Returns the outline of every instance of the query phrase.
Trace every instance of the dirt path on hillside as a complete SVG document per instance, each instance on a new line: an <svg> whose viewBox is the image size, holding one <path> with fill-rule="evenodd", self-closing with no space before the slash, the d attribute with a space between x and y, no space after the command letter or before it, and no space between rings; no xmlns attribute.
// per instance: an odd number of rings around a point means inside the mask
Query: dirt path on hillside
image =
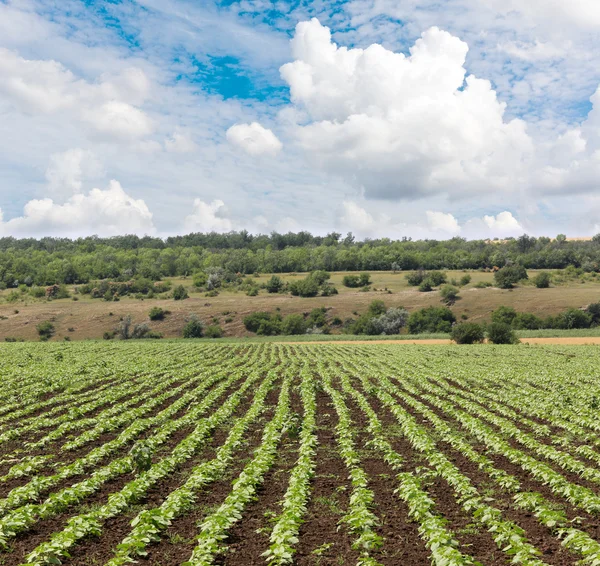
<svg viewBox="0 0 600 566"><path fill-rule="evenodd" d="M408 339L406 340L352 340L326 341L282 342L284 344L293 344L298 345L307 344L311 345L324 344L349 345L355 344L359 345L368 344L385 344L418 345L450 345L454 343L448 339ZM522 338L521 342L526 344L553 345L600 345L600 337L555 337L553 338Z"/></svg>

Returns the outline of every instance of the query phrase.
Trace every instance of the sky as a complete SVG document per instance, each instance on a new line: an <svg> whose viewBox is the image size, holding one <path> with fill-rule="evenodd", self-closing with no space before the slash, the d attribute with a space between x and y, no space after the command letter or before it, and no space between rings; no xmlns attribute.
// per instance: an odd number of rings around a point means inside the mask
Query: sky
<svg viewBox="0 0 600 566"><path fill-rule="evenodd" d="M486 238L531 235L587 237L600 231L600 2L594 0L205 0L0 0L0 236L24 237L146 234L164 237L181 233L240 230L261 233L307 230L317 234L352 232L357 238Z"/></svg>

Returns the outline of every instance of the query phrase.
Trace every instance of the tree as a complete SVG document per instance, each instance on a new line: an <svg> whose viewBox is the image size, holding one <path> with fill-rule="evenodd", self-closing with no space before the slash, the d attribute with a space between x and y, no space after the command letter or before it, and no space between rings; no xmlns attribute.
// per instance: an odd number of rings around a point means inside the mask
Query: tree
<svg viewBox="0 0 600 566"><path fill-rule="evenodd" d="M409 316L407 310L401 307L397 308L388 308L385 313L373 319L372 323L376 334L394 335L400 333L401 329L406 326Z"/></svg>
<svg viewBox="0 0 600 566"><path fill-rule="evenodd" d="M441 301L445 304L449 306L453 305L459 297L459 292L458 288L452 285L446 284L441 287L440 293L441 297Z"/></svg>
<svg viewBox="0 0 600 566"><path fill-rule="evenodd" d="M570 308L556 317L554 323L554 328L565 329L581 329L590 328L592 321L592 316L587 312L574 308Z"/></svg>
<svg viewBox="0 0 600 566"><path fill-rule="evenodd" d="M487 337L490 342L496 344L517 344L519 341L513 329L507 324L498 322L494 322L487 327Z"/></svg>
<svg viewBox="0 0 600 566"><path fill-rule="evenodd" d="M551 277L550 273L546 272L541 272L533 278L533 282L537 288L550 288Z"/></svg>
<svg viewBox="0 0 600 566"><path fill-rule="evenodd" d="M189 296L187 291L183 285L178 285L173 291L173 299L177 301L180 300L184 300L188 298Z"/></svg>
<svg viewBox="0 0 600 566"><path fill-rule="evenodd" d="M514 285L523 280L528 278L527 272L523 266L517 264L515 265L505 266L495 273L494 277L497 287L504 289L509 289L514 287Z"/></svg>
<svg viewBox="0 0 600 566"><path fill-rule="evenodd" d="M531 313L519 313L512 319L512 328L519 330L536 330L544 327L544 323L542 319Z"/></svg>
<svg viewBox="0 0 600 566"><path fill-rule="evenodd" d="M202 338L204 329L204 325L196 315L193 314L188 317L187 322L182 331L183 337L188 339L195 338Z"/></svg>
<svg viewBox="0 0 600 566"><path fill-rule="evenodd" d="M491 318L493 323L499 323L503 324L512 325L513 321L517 315L516 310L512 307L505 306L501 306L492 312Z"/></svg>
<svg viewBox="0 0 600 566"><path fill-rule="evenodd" d="M592 325L596 326L596 325L600 324L600 303L592 303L586 308L586 312L591 316Z"/></svg>
<svg viewBox="0 0 600 566"><path fill-rule="evenodd" d="M368 313L373 316L377 316L382 314L386 312L386 307L384 301L375 299L371 302L368 309Z"/></svg>
<svg viewBox="0 0 600 566"><path fill-rule="evenodd" d="M428 278L427 278L421 282L418 288L419 292L430 292L433 290L433 286L432 281Z"/></svg>
<svg viewBox="0 0 600 566"><path fill-rule="evenodd" d="M206 273L202 272L198 272L193 275L193 283L195 287L199 288L204 287L207 283L208 279L208 275Z"/></svg>
<svg viewBox="0 0 600 566"><path fill-rule="evenodd" d="M282 291L284 287L284 282L279 276L273 275L267 282L265 285L266 290L270 293L278 293Z"/></svg>
<svg viewBox="0 0 600 566"><path fill-rule="evenodd" d="M204 334L205 338L221 338L223 335L223 330L220 325L215 324L214 325L210 325L206 327Z"/></svg>
<svg viewBox="0 0 600 566"><path fill-rule="evenodd" d="M465 322L454 326L451 332L451 339L458 344L469 344L482 343L484 339L484 334L483 327L476 323Z"/></svg>

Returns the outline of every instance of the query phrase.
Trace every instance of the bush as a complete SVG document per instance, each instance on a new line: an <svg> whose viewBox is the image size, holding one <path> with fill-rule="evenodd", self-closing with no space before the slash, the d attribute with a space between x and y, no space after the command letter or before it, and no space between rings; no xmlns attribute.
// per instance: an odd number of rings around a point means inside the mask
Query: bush
<svg viewBox="0 0 600 566"><path fill-rule="evenodd" d="M281 324L281 333L285 335L298 335L306 333L307 325L303 316L298 314L290 314L284 318Z"/></svg>
<svg viewBox="0 0 600 566"><path fill-rule="evenodd" d="M423 282L426 277L426 272L423 270L419 270L412 273L407 274L405 277L409 286L419 286Z"/></svg>
<svg viewBox="0 0 600 566"><path fill-rule="evenodd" d="M525 279L529 279L527 273L524 267L520 265L513 265L509 266L505 266L495 273L494 278L497 287L504 289L509 289L514 287L519 282Z"/></svg>
<svg viewBox="0 0 600 566"><path fill-rule="evenodd" d="M471 275L467 274L463 276L462 276L459 282L460 287L468 285L471 281L472 280Z"/></svg>
<svg viewBox="0 0 600 566"><path fill-rule="evenodd" d="M279 314L272 314L268 312L256 312L244 317L243 322L246 329L259 335L276 335L281 333L281 325L282 319Z"/></svg>
<svg viewBox="0 0 600 566"><path fill-rule="evenodd" d="M321 287L321 296L328 297L328 296L337 295L338 291L336 287L331 283L329 282L325 282Z"/></svg>
<svg viewBox="0 0 600 566"><path fill-rule="evenodd" d="M292 282L289 286L289 289L292 295L296 296L305 297L314 297L318 295L319 291L319 285L317 281L313 279L310 276L302 280Z"/></svg>
<svg viewBox="0 0 600 566"><path fill-rule="evenodd" d="M124 340L137 339L142 339L161 338L163 335L151 331L150 327L144 323L133 326L131 315L126 315L120 322L115 334L116 335L118 334L120 339Z"/></svg>
<svg viewBox="0 0 600 566"><path fill-rule="evenodd" d="M544 327L544 321L540 318L530 313L519 313L512 319L512 328L520 330L536 330Z"/></svg>
<svg viewBox="0 0 600 566"><path fill-rule="evenodd" d="M159 307L153 307L149 312L149 319L152 321L164 320L165 316L169 313L166 311Z"/></svg>
<svg viewBox="0 0 600 566"><path fill-rule="evenodd" d="M423 280L417 289L421 292L431 292L433 289L433 285L431 280L427 278L427 279Z"/></svg>
<svg viewBox="0 0 600 566"><path fill-rule="evenodd" d="M35 327L37 331L41 341L48 341L55 333L55 326L49 321L45 321L40 323Z"/></svg>
<svg viewBox="0 0 600 566"><path fill-rule="evenodd" d="M204 334L206 338L213 338L213 339L222 337L224 333L222 328L218 325L212 324L214 325L207 326L207 327Z"/></svg>
<svg viewBox="0 0 600 566"><path fill-rule="evenodd" d="M408 321L408 330L410 334L429 333L449 333L452 328L452 324L456 322L455 316L449 308L445 307L436 307L432 306L415 311L410 314Z"/></svg>
<svg viewBox="0 0 600 566"><path fill-rule="evenodd" d="M480 281L474 285L474 287L479 289L492 287L493 286L491 282L487 281Z"/></svg>
<svg viewBox="0 0 600 566"><path fill-rule="evenodd" d="M252 296L250 297L257 296L258 296L259 292L258 288L256 287L251 287L246 293L247 296Z"/></svg>
<svg viewBox="0 0 600 566"><path fill-rule="evenodd" d="M441 301L445 304L450 306L454 304L459 297L459 290L457 287L447 284L446 284L441 287L440 296L441 294Z"/></svg>
<svg viewBox="0 0 600 566"><path fill-rule="evenodd" d="M311 311L307 318L306 323L308 327L324 327L327 323L326 314L327 310L323 307L319 307L321 308L316 308Z"/></svg>
<svg viewBox="0 0 600 566"><path fill-rule="evenodd" d="M541 272L533 278L534 285L538 288L550 288L551 277L550 273L546 272Z"/></svg>
<svg viewBox="0 0 600 566"><path fill-rule="evenodd" d="M362 273L359 275L348 275L344 276L343 281L343 285L350 288L357 288L366 286L371 284L371 279L369 273Z"/></svg>
<svg viewBox="0 0 600 566"><path fill-rule="evenodd" d="M441 285L447 282L447 277L445 273L438 271L432 271L427 274L427 278L431 281L432 286L436 287Z"/></svg>
<svg viewBox="0 0 600 566"><path fill-rule="evenodd" d="M182 333L184 338L202 338L204 331L204 326L201 320L195 315L190 315L183 329Z"/></svg>
<svg viewBox="0 0 600 566"><path fill-rule="evenodd" d="M586 312L591 316L592 324L592 325L597 326L600 322L600 303L592 303L586 308Z"/></svg>
<svg viewBox="0 0 600 566"><path fill-rule="evenodd" d="M173 291L173 299L177 301L180 300L184 300L188 298L189 296L187 291L183 285L178 285Z"/></svg>
<svg viewBox="0 0 600 566"><path fill-rule="evenodd" d="M592 316L588 313L579 309L571 308L557 316L554 320L554 328L563 329L581 329L590 328L592 323Z"/></svg>
<svg viewBox="0 0 600 566"><path fill-rule="evenodd" d="M208 275L206 273L202 272L198 272L193 275L193 285L198 288L200 288L204 287L207 283L208 279Z"/></svg>
<svg viewBox="0 0 600 566"><path fill-rule="evenodd" d="M482 343L484 339L484 334L483 327L477 323L466 322L458 324L453 327L451 333L451 339L458 344L469 344Z"/></svg>
<svg viewBox="0 0 600 566"><path fill-rule="evenodd" d="M385 313L373 319L372 323L376 334L394 335L400 333L400 330L406 326L409 316L407 311L403 307L395 308L391 307Z"/></svg>
<svg viewBox="0 0 600 566"><path fill-rule="evenodd" d="M507 324L498 322L494 322L487 327L487 337L490 342L496 344L515 344L519 342L518 338L517 338L513 329Z"/></svg>
<svg viewBox="0 0 600 566"><path fill-rule="evenodd" d="M383 315L386 311L386 307L384 301L380 300L373 300L370 304L368 310L368 314L374 316Z"/></svg>
<svg viewBox="0 0 600 566"><path fill-rule="evenodd" d="M265 287L268 293L278 293L282 291L284 287L284 282L278 275L274 275L266 282Z"/></svg>
<svg viewBox="0 0 600 566"><path fill-rule="evenodd" d="M491 316L492 322L497 323L512 325L513 322L517 314L516 310L514 308L505 306L501 306L493 311Z"/></svg>
<svg viewBox="0 0 600 566"><path fill-rule="evenodd" d="M117 333L115 332L117 331L106 331L105 333L104 331L103 338L105 340L110 340L114 339Z"/></svg>

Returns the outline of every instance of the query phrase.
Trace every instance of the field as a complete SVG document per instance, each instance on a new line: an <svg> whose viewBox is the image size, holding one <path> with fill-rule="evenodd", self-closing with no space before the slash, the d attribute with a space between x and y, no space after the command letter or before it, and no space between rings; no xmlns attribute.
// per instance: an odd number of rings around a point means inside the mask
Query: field
<svg viewBox="0 0 600 566"><path fill-rule="evenodd" d="M127 296L115 303L81 296L77 302L70 299L49 301L24 298L14 303L0 302L0 342L7 337L37 340L36 325L49 319L56 326L56 334L52 340L59 341L67 337L73 340L101 339L103 333L115 330L121 317L131 315L135 323L145 322L166 338L180 337L186 318L193 312L209 325L216 319L229 338L249 335L242 323L243 317L251 312L280 310L282 315L307 312L316 307L326 307L330 317L346 318L355 316L354 312L364 313L373 299L382 299L388 307L403 306L410 310L441 304L439 291L423 293L406 284L405 273L372 272L372 290L367 292L346 288L341 283L344 273L332 273L332 281L340 293L330 297L303 298L262 292L257 296L251 298L242 292L223 291L216 297L205 297L203 293L195 292L190 279L172 279L173 286L182 284L190 290L190 298L183 301L168 299L137 300ZM575 280L547 289L538 289L531 285L521 285L511 291L494 288L475 288L477 282L493 282L493 273L470 272L472 283L461 289L460 298L452 308L457 317L465 316L472 322L489 321L492 311L502 305L513 306L518 312L530 312L542 317L554 316L570 307L579 308L600 300L600 278L588 277L586 281ZM150 322L147 313L155 306L169 310L171 314L162 321ZM447 271L448 277L458 279L467 272ZM288 281L301 278L303 274L281 276ZM270 276L262 274L257 280L264 283ZM0 297L4 302L10 291L2 291ZM530 278L535 275L536 271L529 271Z"/></svg>
<svg viewBox="0 0 600 566"><path fill-rule="evenodd" d="M136 343L8 344L0 347L0 564L124 565L134 561L149 565L254 564L459 565L556 564L600 564L600 433L596 347L555 347L239 344L166 342Z"/></svg>

